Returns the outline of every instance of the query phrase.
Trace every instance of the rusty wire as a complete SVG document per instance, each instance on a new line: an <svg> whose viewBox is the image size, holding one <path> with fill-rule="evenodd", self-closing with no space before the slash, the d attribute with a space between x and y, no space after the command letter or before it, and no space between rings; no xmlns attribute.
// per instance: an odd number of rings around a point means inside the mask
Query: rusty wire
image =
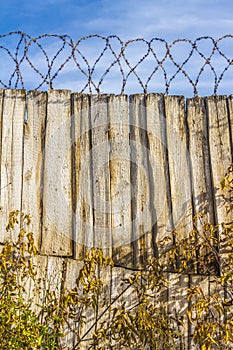
<svg viewBox="0 0 233 350"><path fill-rule="evenodd" d="M233 35L228 34L215 40L209 36L205 36L198 38L193 41L189 39L178 39L170 43L160 38L153 38L149 41L139 38L123 42L116 34L106 37L96 34L89 35L81 38L75 42L69 35L45 34L35 37L19 31L0 35L0 64L6 64L1 70L4 74L0 73L0 83L3 88L25 88L30 79L30 72L36 75L39 82L37 86L30 86L31 89L56 88L55 82L61 72L66 70L68 64L73 63L72 76L78 70L83 77L80 92L100 93L104 82L115 67L118 69L117 84L120 93L124 94L127 83L132 76L136 79L143 93L147 93L149 84L159 70L161 74L157 81L164 86L164 93L168 94L173 82L181 76L185 77L187 84L192 86L194 96L198 95L198 85L203 74L208 68L213 80L212 94L216 94L222 81L233 62L223 51L220 46L225 40L233 39ZM92 64L82 50L82 44L94 38L101 41L104 45ZM132 57L127 56L127 51L133 43L137 47L141 44L146 45L146 51L141 53L140 48L138 48L141 57L135 64L131 62ZM189 44L190 48L185 57L180 63L175 59L172 51L178 44ZM142 65L150 56L150 72L146 76L139 72ZM207 40L211 45L211 49L208 55L199 47ZM51 46L50 38L54 38L59 46L53 54L49 54ZM191 63L195 66L196 72L193 78L187 69L187 64ZM155 50L159 44L163 45L165 51L159 60L159 53ZM216 64L216 57L222 59L222 65L219 73ZM101 64L102 72L98 78L93 77L98 69L98 64ZM195 54L199 59L198 66L191 62ZM13 69L8 72L6 56L10 61L10 67L13 63ZM103 67L103 59L107 56L112 59ZM119 45L118 51L114 47L114 41ZM65 58L61 61L61 56L65 51ZM13 37L14 43L6 42ZM45 38L46 44L41 43ZM185 54L180 53L180 57Z"/></svg>

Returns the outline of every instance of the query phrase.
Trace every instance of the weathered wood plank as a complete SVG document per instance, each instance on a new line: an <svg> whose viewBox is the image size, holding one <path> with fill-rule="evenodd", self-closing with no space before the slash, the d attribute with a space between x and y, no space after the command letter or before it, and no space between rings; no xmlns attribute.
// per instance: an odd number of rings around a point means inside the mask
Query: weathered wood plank
<svg viewBox="0 0 233 350"><path fill-rule="evenodd" d="M132 259L131 234L132 236L131 213L131 195L130 172L130 154L129 135L128 112L128 100L126 95L121 95L117 96L111 95L108 101L108 107L110 122L109 127L110 157L110 178L111 184L110 188L111 194L111 211L112 235L113 257L115 264L124 264L129 266Z"/></svg>
<svg viewBox="0 0 233 350"><path fill-rule="evenodd" d="M131 181L132 191L131 195L132 199L132 233L133 255L133 263L135 266L144 265L153 254L152 231L152 221L150 209L150 202L149 198L150 188L148 169L148 152L149 154L146 123L146 114L145 95L131 95L130 98L129 110L130 122L130 137L131 159Z"/></svg>
<svg viewBox="0 0 233 350"><path fill-rule="evenodd" d="M71 259L67 259L66 264L66 270L64 284L64 290L70 290L76 287L76 280L83 265L83 263L76 260ZM77 342L78 339L76 333L77 335L77 330L79 326L79 324L78 319L73 319L73 320L70 319L68 324L65 325L64 333L66 334L65 338L62 341L62 343L67 350L72 350ZM78 318L78 314L77 317Z"/></svg>
<svg viewBox="0 0 233 350"><path fill-rule="evenodd" d="M45 288L47 288L52 291L56 292L57 297L59 297L61 292L61 288L63 273L63 268L65 259L61 257L48 256L48 261L46 275L46 281Z"/></svg>
<svg viewBox="0 0 233 350"><path fill-rule="evenodd" d="M233 95L230 95L227 100L228 104L229 116L229 125L230 133L231 149L231 160L233 163Z"/></svg>
<svg viewBox="0 0 233 350"><path fill-rule="evenodd" d="M70 259L67 259L66 273L65 275L64 288L68 290L69 290L75 287L76 285L76 280L83 265L83 262L82 262L72 259L68 258Z"/></svg>
<svg viewBox="0 0 233 350"><path fill-rule="evenodd" d="M212 182L212 192L215 199L215 220L217 225L227 221L230 222L233 217L231 212L227 218L226 211L226 204L230 197L230 193L221 189L220 181L221 182L232 159L231 150L231 140L230 135L227 102L226 96L214 96L206 98L206 102L208 110L208 120L209 142L211 166ZM220 246L219 251L221 257L220 260L220 273L224 266L224 261L229 253L229 249L223 246ZM218 233L221 239L224 239L221 224Z"/></svg>
<svg viewBox="0 0 233 350"><path fill-rule="evenodd" d="M92 171L93 191L93 204L94 214L93 218L94 226L94 246L102 248L105 254L111 255L112 240L111 233L111 213L110 190L110 181L109 158L108 131L109 125L107 105L107 95L101 95L99 96L91 96L91 143L92 151L91 156L92 164L91 173Z"/></svg>
<svg viewBox="0 0 233 350"><path fill-rule="evenodd" d="M187 293L187 289L189 286L189 280L188 275L182 275L175 273L169 273L169 278L168 301L168 314L171 318L171 324L173 320L174 320L174 325L178 325L179 318L183 317L183 327L179 329L182 330L181 336L177 340L177 345L182 342L182 349L189 350L188 343L189 343L188 336L189 332L187 315L186 314L188 308ZM177 315L177 320L174 319Z"/></svg>
<svg viewBox="0 0 233 350"><path fill-rule="evenodd" d="M96 266L96 272L95 270L96 275L104 283L104 287L100 295L95 297L97 297L97 301L96 299L98 305L94 308L92 306L84 307L81 312L82 312L82 317L84 317L84 323L80 324L76 322L76 325L74 323L74 330L76 326L76 332L73 338L73 342L76 346L70 349L76 349L77 345L77 343L81 340L78 348L83 349L92 348L92 340L93 334L97 329L100 325L100 323L108 317L108 313L105 313L106 306L109 305L110 295L110 289L109 287L111 283L111 267L105 267L101 268L100 266Z"/></svg>
<svg viewBox="0 0 233 350"><path fill-rule="evenodd" d="M210 152L211 166L212 177L213 183L213 192L215 197L216 205L216 222L219 223L224 222L226 218L226 211L224 205L225 204L223 196L225 192L221 188L220 183L224 176L229 165L231 161L231 148L229 126L227 106L227 101L226 96L211 96L206 99L207 106L208 110L208 119L209 141Z"/></svg>
<svg viewBox="0 0 233 350"><path fill-rule="evenodd" d="M196 235L197 241L201 238L203 239L203 234L204 228L207 223L215 224L214 203L212 189L209 147L208 146L208 137L207 116L204 99L199 97L187 100L187 108L188 140L188 145L192 178L192 194L193 216L197 216L194 221L195 228L199 231ZM206 249L202 248L197 253L197 258L206 254ZM196 266L199 268L202 266Z"/></svg>
<svg viewBox="0 0 233 350"><path fill-rule="evenodd" d="M73 133L73 138L72 143L74 147L75 161L73 169L75 176L75 184L73 206L75 215L74 240L76 245L75 256L77 259L81 259L85 256L85 251L94 246L93 227L93 197L92 188L91 165L91 151L90 147L91 143L90 137L91 133L90 126L90 118L89 97L88 95L74 94L72 97L72 103Z"/></svg>
<svg viewBox="0 0 233 350"><path fill-rule="evenodd" d="M0 136L0 146L2 150L2 116L3 118L2 113L3 102L4 90L2 89L0 89L0 131L1 129ZM1 182L2 180L0 175L0 203L1 205L1 191L2 187ZM0 173L1 175L1 157L2 153L0 150ZM6 223L3 223L1 227L1 229L4 228L4 232L5 230ZM3 240L2 236L2 232L1 230L0 243L1 244ZM0 216L1 215L3 207L0 205ZM1 220L2 222L2 218L1 216Z"/></svg>
<svg viewBox="0 0 233 350"><path fill-rule="evenodd" d="M35 274L35 281L31 278L29 278L26 282L25 291L26 289L27 295L27 300L31 299L33 301L32 304L32 309L38 313L41 311L41 307L39 307L44 305L45 291L46 277L48 262L48 256L44 256L38 255L33 257L33 260L32 258Z"/></svg>
<svg viewBox="0 0 233 350"><path fill-rule="evenodd" d="M38 255L33 258L33 263L35 267L36 277L35 275L36 283L31 279L28 285L28 290L29 296L33 299L33 303L34 307L37 303L41 306L46 305L45 295L46 297L46 291L55 291L58 298L59 298L61 290L62 281L63 273L63 266L65 259L61 257L47 256L43 255ZM36 307L36 311L41 309Z"/></svg>
<svg viewBox="0 0 233 350"><path fill-rule="evenodd" d="M134 274L134 270L127 269L120 267L113 267L111 271L110 299L110 301L112 305L112 310L121 306L119 305L125 304L126 309L132 307L137 302L136 295L136 294L133 287L127 283L123 282L125 280Z"/></svg>
<svg viewBox="0 0 233 350"><path fill-rule="evenodd" d="M41 252L46 254L53 255L57 255L72 256L72 213L71 178L71 129L70 100L70 91L60 90L50 90L48 93L47 118L45 146L44 174L43 195L43 219L42 242Z"/></svg>
<svg viewBox="0 0 233 350"><path fill-rule="evenodd" d="M4 95L2 111L2 121L1 158L1 201L0 206L2 207L0 228L1 232L1 242L4 242L10 235L5 233L5 228L8 221L9 213L13 210L21 210L22 175L23 169L23 136L24 118L26 98L25 90L9 90L4 90ZM15 239L18 235L18 231L12 231L11 239Z"/></svg>
<svg viewBox="0 0 233 350"><path fill-rule="evenodd" d="M4 90L2 89L0 89L0 132L1 130L0 135L0 146L2 149L2 118L3 118L2 114L3 108L2 109L3 105ZM1 187L2 189L1 182L1 175L0 178L0 199L1 197ZM0 152L0 175L1 173L1 150ZM2 209L0 206L0 213Z"/></svg>
<svg viewBox="0 0 233 350"><path fill-rule="evenodd" d="M45 122L46 122L47 94L37 91L32 91L28 93L27 106L27 121L24 127L24 148L23 171L23 180L22 203L22 210L26 213L31 215L32 219L30 226L30 230L34 233L34 237L37 248L40 248L41 240L41 232L42 206L41 208L42 198L41 188L43 179L42 177L42 173L44 150Z"/></svg>
<svg viewBox="0 0 233 350"><path fill-rule="evenodd" d="M200 288L203 292L203 293L207 298L211 293L210 286L211 286L210 282L211 278L210 276L199 275L190 275L189 280L189 288L193 288L195 287ZM189 337L189 347L188 349L192 350L196 350L197 346L196 346L194 341L193 340L193 336L195 329L195 322L193 325L189 322L189 333L188 331ZM189 303L189 307L190 309L193 304L193 303L200 299L201 299L201 295L197 293L196 292L196 297L193 298ZM196 316L194 309L191 315L194 319Z"/></svg>
<svg viewBox="0 0 233 350"><path fill-rule="evenodd" d="M189 137L189 154L191 166L192 178L193 209L193 215L202 212L202 222L197 221L197 226L201 228L205 223L209 222L214 223L214 215L213 200L211 190L211 179L210 158L208 144L208 135L205 102L203 98L198 97L187 100L187 118Z"/></svg>
<svg viewBox="0 0 233 350"><path fill-rule="evenodd" d="M149 156L148 173L149 171L149 185L150 189L149 193L150 199L150 208L152 220L152 242L154 250L154 255L158 255L164 251L167 247L167 243L162 247L158 244L166 237L170 237L171 241L168 244L172 243L172 236L171 232L173 228L171 221L171 214L169 204L170 196L168 182L169 184L168 171L168 166L166 158L166 138L165 134L166 122L164 111L164 99L162 94L148 94L146 101L146 114L148 142Z"/></svg>
<svg viewBox="0 0 233 350"><path fill-rule="evenodd" d="M192 204L191 199L190 176L190 172L187 151L187 142L186 127L184 103L184 98L179 96L165 96L166 129L167 137L167 144L170 182L172 207L172 215L174 227L177 231L178 236L181 238L185 237L192 229Z"/></svg>

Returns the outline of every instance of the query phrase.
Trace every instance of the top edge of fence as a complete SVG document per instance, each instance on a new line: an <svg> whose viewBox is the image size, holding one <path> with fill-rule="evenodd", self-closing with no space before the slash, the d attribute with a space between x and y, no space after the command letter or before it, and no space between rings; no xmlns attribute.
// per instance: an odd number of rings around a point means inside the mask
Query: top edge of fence
<svg viewBox="0 0 233 350"><path fill-rule="evenodd" d="M0 93L4 95L4 92L22 92L27 98L34 94L39 95L54 93L58 92L62 94L66 92L70 93L71 96L84 97L86 96L91 97L100 97L98 98L107 97L107 98L124 96L127 98L135 97L139 96L140 97L144 96L145 98L153 96L164 98L169 98L171 97L179 99L183 99L187 101L191 100L216 99L222 98L225 99L233 99L233 93L229 94L220 94L204 95L202 96L198 95L187 97L181 94L167 94L158 92L138 93L132 93L128 94L124 93L122 94L108 93L86 93L77 91L73 91L68 89L57 89L39 90L35 89L29 90L17 88L0 88Z"/></svg>
<svg viewBox="0 0 233 350"><path fill-rule="evenodd" d="M154 37L149 40L142 38L131 39L124 41L117 35L103 36L99 34L91 34L75 40L67 34L43 34L33 37L21 31L15 31L0 35L0 63L2 67L0 78L0 87L7 89L26 89L27 91L53 89L63 90L67 89L90 94L97 94L112 93L116 95L129 94L139 89L139 93L148 94L152 92L168 95L172 94L174 88L179 92L174 95L186 95L186 90L191 88L191 97L200 96L204 86L205 96L217 95L222 87L230 89L233 75L231 71L233 60L229 55L229 40L233 40L233 34L227 34L215 39L210 36L201 36L193 40L186 38L179 38L169 42L162 38ZM96 46L92 44L88 46L90 39L97 39ZM132 54L131 50L136 48L137 52ZM142 44L146 47L143 49L138 46ZM97 46L101 44L101 49Z"/></svg>

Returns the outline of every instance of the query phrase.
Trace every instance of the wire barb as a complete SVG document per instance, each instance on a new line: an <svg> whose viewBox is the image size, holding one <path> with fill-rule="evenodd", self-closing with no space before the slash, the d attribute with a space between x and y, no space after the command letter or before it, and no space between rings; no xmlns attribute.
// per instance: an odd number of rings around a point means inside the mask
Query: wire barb
<svg viewBox="0 0 233 350"><path fill-rule="evenodd" d="M200 81L205 71L211 75L213 80L213 86L212 94L217 94L220 84L229 69L233 64L233 60L226 55L221 48L226 40L233 40L233 35L228 34L216 39L209 36L199 37L193 41L189 39L177 39L170 43L163 39L155 37L148 41L142 38L137 38L123 42L116 34L105 37L97 34L86 35L75 42L69 35L45 34L34 37L20 31L16 31L0 35L0 62L2 66L0 84L3 88L22 88L29 87L36 90L43 88L53 89L60 75L64 84L65 77L72 75L72 79L81 84L79 91L100 94L104 83L108 81L110 74L114 74L112 80L116 82L120 93L124 95L127 84L131 78L137 81L143 93L147 94L152 80L156 82L157 86L164 88L164 93L168 94L175 80L182 76L192 89L194 97L198 95L198 90L201 85ZM97 40L96 47L102 46L98 53L93 55L93 39ZM135 54L129 51L136 48L138 57L135 63ZM206 54L206 45L202 45L208 41L209 54ZM75 77L77 70L81 75L81 79ZM184 49L184 45L189 46L188 51ZM142 53L141 49L142 45L146 46ZM6 57L10 60L10 64L6 63ZM229 52L229 43L225 47ZM143 69L143 64L147 66L147 70ZM177 59L176 49L179 53ZM39 80L37 86L33 85ZM36 78L32 78L33 74Z"/></svg>

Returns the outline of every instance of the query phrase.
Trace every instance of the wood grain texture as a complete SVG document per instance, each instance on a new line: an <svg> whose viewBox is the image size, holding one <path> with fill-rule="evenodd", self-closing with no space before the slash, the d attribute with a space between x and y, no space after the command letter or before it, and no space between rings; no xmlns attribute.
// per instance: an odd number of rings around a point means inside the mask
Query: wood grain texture
<svg viewBox="0 0 233 350"><path fill-rule="evenodd" d="M229 116L229 120L228 118L229 122L230 135L231 147L231 160L233 163L233 95L230 95L227 100L228 104Z"/></svg>
<svg viewBox="0 0 233 350"><path fill-rule="evenodd" d="M63 274L63 267L65 259L60 257L48 256L43 255L38 255L33 258L33 263L35 267L36 279L36 284L31 278L29 286L28 284L29 295L33 300L35 304L39 304L42 308L42 306L46 305L46 291L54 291L57 297L59 298L61 291L62 280ZM34 308L39 311L42 309L38 306L39 307Z"/></svg>
<svg viewBox="0 0 233 350"><path fill-rule="evenodd" d="M161 253L167 248L167 244L161 248L160 243L165 237L170 237L172 243L172 236L171 232L173 228L170 208L169 204L170 196L168 182L169 184L167 157L166 136L165 131L166 127L166 123L164 107L164 99L162 94L148 94L146 102L146 115L149 156L148 168L150 189L149 193L150 199L150 208L152 220L152 233L153 253L155 256Z"/></svg>
<svg viewBox="0 0 233 350"><path fill-rule="evenodd" d="M184 98L179 96L165 96L166 129L167 137L167 146L169 170L171 195L172 215L174 227L176 229L178 236L183 238L189 232L192 230L192 210L191 191L190 172L188 155L187 150L187 134L185 116Z"/></svg>
<svg viewBox="0 0 233 350"><path fill-rule="evenodd" d="M2 114L3 110L2 106L3 108L3 102L4 90L2 89L0 89L0 132L1 130L0 135L0 145L2 149L2 120L3 116ZM0 178L0 199L1 197L1 188L2 190L1 181L1 175ZM1 172L1 151L0 153L0 174ZM0 212L2 209L2 207L0 207Z"/></svg>
<svg viewBox="0 0 233 350"><path fill-rule="evenodd" d="M189 344L188 335L188 321L187 317L186 312L188 308L187 293L187 289L189 286L189 279L187 275L182 275L175 273L169 273L169 278L168 301L167 300L168 307L168 315L175 317L177 314L178 318L183 316L183 322L184 326L181 334L177 339L177 346L181 342L184 349L188 350L188 342ZM175 324L177 321L174 320Z"/></svg>
<svg viewBox="0 0 233 350"><path fill-rule="evenodd" d="M43 195L43 219L42 242L41 251L46 254L53 255L57 255L72 256L72 213L71 178L71 129L70 100L70 91L60 90L50 90L48 94L47 119L46 130L45 149L44 172Z"/></svg>
<svg viewBox="0 0 233 350"><path fill-rule="evenodd" d="M230 199L230 193L222 189L220 184L231 162L232 156L231 151L232 147L231 142L231 136L229 128L229 122L226 96L213 96L207 98L206 101L208 112L209 147L210 151L210 156L212 180L212 191L214 199L215 209L215 218L216 224L219 224L218 234L220 238L224 238L221 224L224 222L230 222L233 217L232 212L226 217L226 204ZM216 250L219 250L220 256L220 272L224 267L224 260L229 252L228 248L221 246Z"/></svg>
<svg viewBox="0 0 233 350"><path fill-rule="evenodd" d="M200 288L206 296L210 296L210 283L211 277L202 275L190 275L189 278L189 287L192 288ZM194 325L190 324L189 325L188 334L189 338L188 347L189 350L195 350L196 346L192 338L194 333L195 329ZM198 298L201 299L201 296L197 294L197 296L192 299L189 304L190 309L193 304L193 303L198 301ZM191 316L195 318L195 313L194 309Z"/></svg>
<svg viewBox="0 0 233 350"><path fill-rule="evenodd" d="M66 271L64 274L64 290L66 291L75 288L76 284L76 280L83 265L83 263L79 261L72 259L67 259L66 262ZM66 334L66 335L62 341L64 348L68 350L72 350L77 342L78 338L77 337L78 314L76 319L70 319L68 324L65 325L64 333Z"/></svg>
<svg viewBox="0 0 233 350"><path fill-rule="evenodd" d="M196 234L197 243L203 236L204 227L208 223L215 224L215 211L214 200L212 190L212 183L210 159L208 136L208 118L204 99L198 97L187 100L187 112L188 136L188 147L190 160L192 189L193 218L195 215L194 228L197 229ZM206 248L201 248L197 253L197 258L201 255L206 255ZM195 267L196 270L201 267L199 265Z"/></svg>
<svg viewBox="0 0 233 350"><path fill-rule="evenodd" d="M227 104L226 96L214 96L212 97L208 97L206 100L208 111L208 121L209 139L210 155L212 176L213 186L213 193L215 197L216 207L216 222L220 223L225 221L226 213L224 205L225 204L223 196L224 192L221 190L220 183L224 176L229 165L231 161L231 147L229 127Z"/></svg>
<svg viewBox="0 0 233 350"><path fill-rule="evenodd" d="M1 190L0 205L2 209L1 216L1 222L0 226L1 234L1 242L5 242L7 238L15 239L18 234L17 230L12 230L11 235L5 233L5 228L8 222L9 213L13 210L21 210L22 179L23 169L23 137L24 119L26 99L25 90L9 90L4 91L3 105L2 109L1 152Z"/></svg>
<svg viewBox="0 0 233 350"><path fill-rule="evenodd" d="M111 95L108 100L109 122L109 141L110 151L109 155L110 165L110 183L111 205L111 225L113 256L114 261L119 264L130 265L132 262L131 233L132 235L131 210L131 195L130 172L130 151L129 136L128 113L128 101L127 96L123 95L117 96Z"/></svg>
<svg viewBox="0 0 233 350"><path fill-rule="evenodd" d="M150 199L149 195L150 191L148 159L148 155L149 151L146 124L146 112L145 95L130 95L129 115L130 119L130 136L131 158L131 182L132 190L131 194L132 200L132 233L133 255L133 266L145 265L147 260L152 254L152 220L150 208Z"/></svg>
<svg viewBox="0 0 233 350"><path fill-rule="evenodd" d="M28 93L27 102L27 120L24 126L24 148L23 171L23 180L22 203L22 210L31 216L32 220L30 225L30 229L34 234L35 244L40 250L41 240L41 232L42 228L41 224L42 218L42 193L44 146L45 127L47 103L47 94L36 91L32 91Z"/></svg>
<svg viewBox="0 0 233 350"><path fill-rule="evenodd" d="M127 269L120 267L113 267L111 271L111 278L110 285L111 299L110 299L112 306L112 311L115 307L116 309L120 307L120 305L125 303L126 308L130 308L130 306L134 306L137 301L136 296L135 290L132 286L127 283L123 282L126 280L135 272L133 270Z"/></svg>
<svg viewBox="0 0 233 350"><path fill-rule="evenodd" d="M34 270L36 275L36 281L31 278L30 278L26 281L26 285L25 288L27 292L28 299L30 299L33 301L32 306L33 310L37 312L41 312L41 307L39 307L44 305L45 295L45 289L46 277L48 262L48 256L44 256L38 255L33 257L32 261L34 266Z"/></svg>
<svg viewBox="0 0 233 350"><path fill-rule="evenodd" d="M91 139L90 116L89 95L73 94L72 99L73 137L72 143L75 156L73 170L75 179L74 190L73 208L75 219L74 235L73 235L75 243L75 255L76 259L81 259L85 256L85 251L94 246L93 217L93 193L92 189L91 160Z"/></svg>
<svg viewBox="0 0 233 350"><path fill-rule="evenodd" d="M92 163L91 165L93 193L93 205L94 243L94 247L101 247L106 255L112 255L111 218L110 186L109 154L108 134L109 128L109 124L107 106L107 95L102 95L100 96L91 96L91 148L92 146L91 159Z"/></svg>
<svg viewBox="0 0 233 350"><path fill-rule="evenodd" d="M191 166L192 178L193 211L194 215L201 212L203 213L202 222L197 221L197 226L198 228L208 222L214 223L214 212L213 199L211 189L211 178L210 159L208 142L207 116L204 99L197 97L196 98L187 100L187 118L189 137L189 154Z"/></svg>

